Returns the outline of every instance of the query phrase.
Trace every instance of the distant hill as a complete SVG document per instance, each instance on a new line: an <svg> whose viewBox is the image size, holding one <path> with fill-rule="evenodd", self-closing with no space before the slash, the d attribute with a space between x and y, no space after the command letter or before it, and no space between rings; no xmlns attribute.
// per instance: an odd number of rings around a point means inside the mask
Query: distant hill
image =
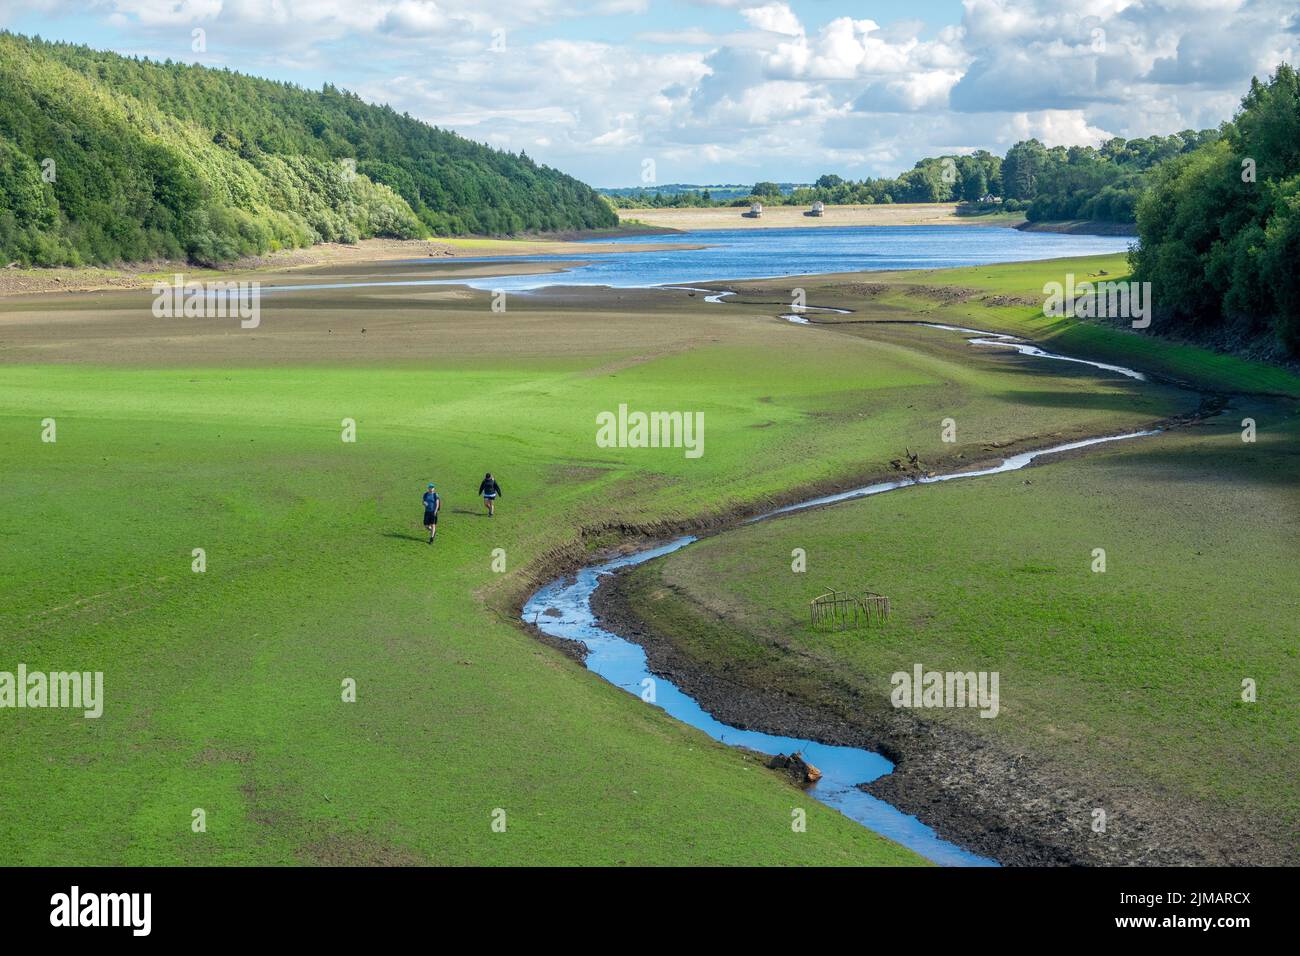
<svg viewBox="0 0 1300 956"><path fill-rule="evenodd" d="M611 227L618 223L611 206L586 184L523 156L491 149L328 85L318 92L225 70L137 59L0 31L0 256L26 264L55 265L176 258L211 264L279 248L378 236L495 235Z"/></svg>

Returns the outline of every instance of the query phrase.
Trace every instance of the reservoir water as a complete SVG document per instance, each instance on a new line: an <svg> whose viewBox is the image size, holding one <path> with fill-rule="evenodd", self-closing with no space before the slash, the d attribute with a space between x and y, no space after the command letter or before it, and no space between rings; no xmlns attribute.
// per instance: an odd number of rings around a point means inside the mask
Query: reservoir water
<svg viewBox="0 0 1300 956"><path fill-rule="evenodd" d="M1128 237L1071 235L1029 232L1003 227L965 226L902 226L711 230L680 234L637 237L617 240L628 247L668 245L668 249L593 256L590 263L558 276L518 276L505 280L474 280L479 287L525 289L557 284L600 285L631 287L697 281L724 280L861 271L943 268L1126 251L1133 240ZM708 248L692 250L671 247L707 244Z"/></svg>
<svg viewBox="0 0 1300 956"><path fill-rule="evenodd" d="M907 269L930 269L1124 252L1133 240L1127 237L1073 235L1027 232L1005 227L969 226L902 226L898 227L837 227L713 230L588 241L625 247L628 251L583 253L578 242L573 253L561 256L430 258L395 261L392 267L497 263L508 273L510 264L583 261L559 273L452 278L385 278L368 281L323 283L263 288L263 293L377 286L465 285L484 290L527 291L555 285L602 286L629 288L719 280L739 280L782 276Z"/></svg>

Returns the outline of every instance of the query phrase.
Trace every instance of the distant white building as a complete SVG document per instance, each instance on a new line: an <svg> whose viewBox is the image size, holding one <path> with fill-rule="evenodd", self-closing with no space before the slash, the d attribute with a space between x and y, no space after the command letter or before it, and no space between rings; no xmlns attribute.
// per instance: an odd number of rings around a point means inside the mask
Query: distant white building
<svg viewBox="0 0 1300 956"><path fill-rule="evenodd" d="M758 202L754 202L747 213L742 213L743 216L751 218L758 218L762 216L763 210L762 204Z"/></svg>
<svg viewBox="0 0 1300 956"><path fill-rule="evenodd" d="M808 214L815 217L820 217L824 215L824 203L819 200L813 202Z"/></svg>

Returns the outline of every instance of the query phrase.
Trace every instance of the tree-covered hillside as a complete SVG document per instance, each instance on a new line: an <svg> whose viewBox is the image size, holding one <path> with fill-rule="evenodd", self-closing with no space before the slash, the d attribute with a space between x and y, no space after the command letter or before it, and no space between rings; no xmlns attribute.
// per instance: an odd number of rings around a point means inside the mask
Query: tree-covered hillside
<svg viewBox="0 0 1300 956"><path fill-rule="evenodd" d="M328 86L319 92L221 70L168 62L158 63L0 32L0 255L7 261L43 265L137 261L160 257L215 263L283 247L378 236L501 234L613 226L618 219L606 202L585 184L521 155L497 151Z"/></svg>

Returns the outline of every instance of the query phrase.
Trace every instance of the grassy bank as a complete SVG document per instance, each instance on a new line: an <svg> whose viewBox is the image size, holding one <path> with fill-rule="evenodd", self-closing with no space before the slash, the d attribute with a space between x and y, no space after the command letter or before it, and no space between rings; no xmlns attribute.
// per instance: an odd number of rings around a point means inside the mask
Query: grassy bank
<svg viewBox="0 0 1300 956"><path fill-rule="evenodd" d="M1117 324L1044 316L1044 286L1049 282L1065 283L1068 274L1077 282L1124 281L1130 273L1125 253L939 270L922 270L787 278L725 285L741 292L740 301L788 305L792 287L797 285L807 293L807 304L853 310L852 316L811 315L816 323L915 320L958 325L1018 335L1065 354L1130 366L1197 388L1228 392L1248 392L1300 398L1300 377L1289 370L1161 337L1159 327L1139 331Z"/></svg>
<svg viewBox="0 0 1300 956"><path fill-rule="evenodd" d="M1300 818L1300 791L1290 770L1300 756L1296 619L1300 598L1293 571L1300 520L1300 423L1293 401L1243 393L1217 418L1137 443L1121 443L1017 473L902 491L729 531L636 571L622 587L636 617L700 671L796 698L851 721L889 710L890 676L920 663L928 670L1000 672L1002 712L992 721L965 710L926 710L924 720L968 735L1001 753L1022 755L1060 787L1038 809L1086 835L1091 821L1063 796L1109 810L1120 835L1160 817L1178 822L1188 860L1200 852L1245 862L1295 860L1293 835ZM838 327L806 330L832 348L846 337L905 343L915 327L886 322L911 317L1030 335L1055 350L1107 359L1229 391L1266 390L1295 395L1298 382L1284 371L1101 326L1047 320L1018 299L1067 268L1083 274L1118 273L1120 261L1091 260L804 281L809 303L857 308L854 317L813 316ZM1105 377L1083 369L1070 384L1051 380L1044 360L987 352L971 362L1019 366L1026 391L1002 395L1018 416L1046 409L1059 418L1088 409L1118 413L1154 384L1120 396ZM933 411L935 426L909 440L924 464L951 471L1005 452L1005 434L954 396ZM871 589L891 596L895 613L885 627L827 635L809 626L807 603L823 586ZM955 419L958 443L945 446L937 429L940 415ZM750 302L777 293L780 283L743 284ZM1242 680L1256 681L1259 702L1242 701ZM1257 420L1257 441L1242 442L1244 417ZM806 573L791 569L796 547L807 553ZM1095 571L1096 549L1105 550L1105 572ZM1180 838L1154 829L1146 840Z"/></svg>

